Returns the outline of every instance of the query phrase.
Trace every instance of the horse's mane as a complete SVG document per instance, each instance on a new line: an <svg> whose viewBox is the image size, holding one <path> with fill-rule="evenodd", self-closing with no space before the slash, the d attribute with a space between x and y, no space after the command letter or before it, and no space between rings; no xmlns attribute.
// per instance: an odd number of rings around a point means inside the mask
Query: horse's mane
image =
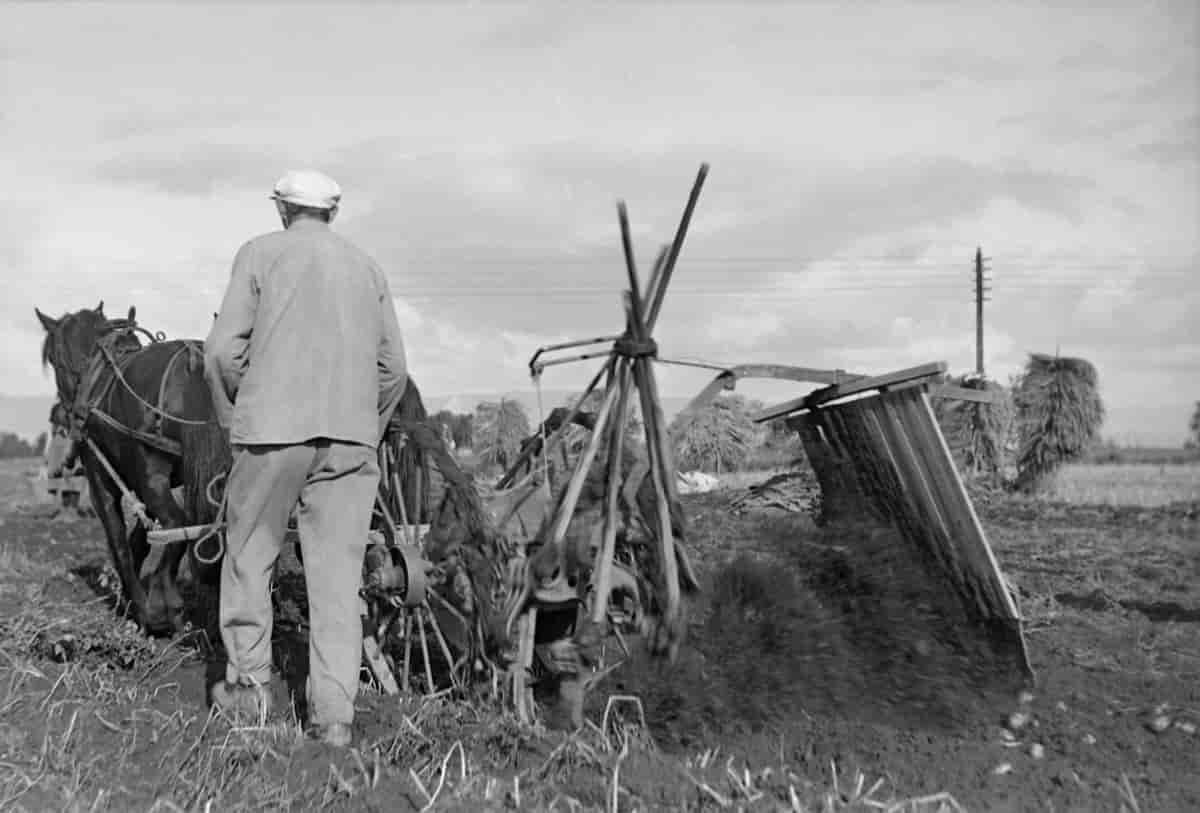
<svg viewBox="0 0 1200 813"><path fill-rule="evenodd" d="M137 326L131 315L129 319L110 319L97 309L86 309L73 313L66 313L58 318L58 327L51 331L47 331L42 343L41 356L43 370L53 366L53 356L62 357L60 345L66 341L64 326L89 314L102 324L97 332L99 341L109 341L118 353L142 347L142 343L136 332Z"/></svg>

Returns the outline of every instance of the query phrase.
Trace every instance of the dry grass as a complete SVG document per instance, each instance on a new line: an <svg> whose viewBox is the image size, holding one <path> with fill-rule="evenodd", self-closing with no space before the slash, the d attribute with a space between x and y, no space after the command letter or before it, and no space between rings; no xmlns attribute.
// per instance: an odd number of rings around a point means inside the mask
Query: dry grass
<svg viewBox="0 0 1200 813"><path fill-rule="evenodd" d="M1174 464L1069 464L1064 466L1045 495L1047 499L1079 504L1110 505L1126 505L1148 507L1165 505L1174 502L1200 500L1200 465Z"/></svg>
<svg viewBox="0 0 1200 813"><path fill-rule="evenodd" d="M733 491L747 488L762 482L773 476L792 470L787 467L778 467L769 469L723 473L716 476L718 481L718 490L725 491Z"/></svg>
<svg viewBox="0 0 1200 813"><path fill-rule="evenodd" d="M360 698L361 736L353 749L338 753L306 740L290 707L266 720L231 719L205 707L204 675L209 646L196 634L165 642L148 640L113 610L114 574L103 562L101 542L65 557L32 539L6 541L0 555L0 809L19 811L216 811L351 809L549 811L719 808L812 811L922 810L955 809L949 797L910 800L879 777L847 772L833 763L820 772L789 764L751 765L741 755L709 749L683 756L662 752L636 714L624 714L635 699L596 715L583 730L569 735L519 725L509 714L490 705L431 698L389 699L365 688ZM82 564L93 569L86 578L75 574Z"/></svg>
<svg viewBox="0 0 1200 813"><path fill-rule="evenodd" d="M146 641L115 615L105 594L113 588L112 573L105 568L88 581L101 595L91 603L56 599L46 584L71 580L80 555L59 560L22 538L5 537L0 561L0 810L156 811L368 809L421 810L605 810L690 809L844 811L948 811L962 809L948 793L913 798L875 771L852 771L835 762L821 767L790 764L782 758L752 763L709 742L685 755L664 754L632 714L627 724L613 724L612 715L596 714L584 730L569 736L523 726L492 706L416 698L399 701L364 691L361 716L371 722L354 749L339 755L305 741L290 711L268 721L228 719L208 711L203 701L203 642L193 637L165 643ZM1103 482L1097 470L1113 468L1111 490L1130 487L1130 467L1067 467L1064 480L1083 470L1078 482ZM723 475L722 488L742 488L770 477L772 470ZM1061 607L1051 605L1030 615L1050 626ZM99 536L83 559L106 558ZM738 536L713 532L713 547ZM1191 468L1191 494L1195 497L1200 469ZM1149 491L1163 484L1143 471ZM1138 809L1126 781L1127 808ZM1013 533L1014 544L1029 537L1023 530Z"/></svg>
<svg viewBox="0 0 1200 813"><path fill-rule="evenodd" d="M1200 501L1200 464L1113 464L1075 463L1062 466L1045 493L1038 497L1043 500L1085 505L1156 507L1178 502ZM717 477L720 490L739 490L762 482L778 473L789 471L788 466L771 469L725 473Z"/></svg>

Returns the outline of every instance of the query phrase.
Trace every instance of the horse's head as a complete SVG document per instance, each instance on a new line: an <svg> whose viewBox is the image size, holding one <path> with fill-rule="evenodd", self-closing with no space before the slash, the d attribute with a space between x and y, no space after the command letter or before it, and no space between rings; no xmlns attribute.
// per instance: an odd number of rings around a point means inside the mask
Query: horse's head
<svg viewBox="0 0 1200 813"><path fill-rule="evenodd" d="M102 300L95 309L86 309L64 315L56 319L48 316L35 307L35 312L46 333L42 351L43 366L53 368L59 397L63 402L69 404L74 402L91 356L102 337L112 329L111 323L104 313Z"/></svg>

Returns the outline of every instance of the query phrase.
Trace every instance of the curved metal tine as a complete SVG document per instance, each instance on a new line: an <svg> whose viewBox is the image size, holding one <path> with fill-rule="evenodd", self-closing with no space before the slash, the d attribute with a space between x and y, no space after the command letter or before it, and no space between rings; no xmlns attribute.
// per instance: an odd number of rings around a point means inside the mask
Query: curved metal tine
<svg viewBox="0 0 1200 813"><path fill-rule="evenodd" d="M404 648L403 661L402 688L406 695L410 692L411 688L410 684L411 664L412 634L412 613L406 608L402 610L404 621Z"/></svg>
<svg viewBox="0 0 1200 813"><path fill-rule="evenodd" d="M416 616L419 639L424 665L424 669L427 682L427 689L426 694L434 694L436 691L429 654L429 650L425 624L419 613L413 612Z"/></svg>
<svg viewBox="0 0 1200 813"><path fill-rule="evenodd" d="M400 520L404 529L401 535L406 543L416 548L417 544L416 536L417 530L410 525L405 504L404 495L401 486L400 478L397 469L399 467L393 467L393 487L400 514Z"/></svg>
<svg viewBox="0 0 1200 813"><path fill-rule="evenodd" d="M447 642L434 613L427 599L421 605L430 624L450 672L450 678L453 686L457 689L462 689L463 684L455 669L455 662Z"/></svg>

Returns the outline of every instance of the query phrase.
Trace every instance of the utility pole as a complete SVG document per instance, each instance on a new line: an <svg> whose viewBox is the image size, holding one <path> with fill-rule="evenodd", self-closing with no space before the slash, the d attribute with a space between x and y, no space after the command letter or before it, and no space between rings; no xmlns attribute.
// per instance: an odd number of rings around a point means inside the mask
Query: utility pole
<svg viewBox="0 0 1200 813"><path fill-rule="evenodd" d="M977 247L975 258L975 286L976 308L976 374L982 378L985 374L983 350L984 339L983 334L983 304L987 301L986 294L992 289L984 287L985 279L984 275L986 270L984 263L991 259L982 257L981 248Z"/></svg>

